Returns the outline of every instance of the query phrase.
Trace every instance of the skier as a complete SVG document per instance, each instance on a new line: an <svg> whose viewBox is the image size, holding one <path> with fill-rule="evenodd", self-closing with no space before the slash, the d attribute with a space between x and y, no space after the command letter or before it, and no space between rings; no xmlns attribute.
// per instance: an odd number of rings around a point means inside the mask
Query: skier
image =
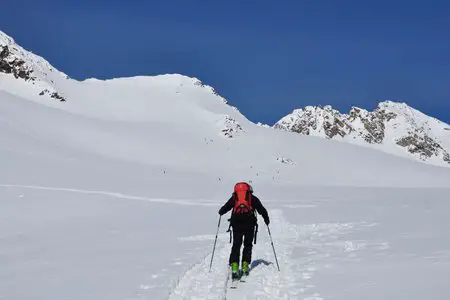
<svg viewBox="0 0 450 300"><path fill-rule="evenodd" d="M230 226L232 227L233 237L233 243L229 259L229 263L232 269L232 280L239 280L239 261L242 242L244 242L244 247L242 257L242 275L247 276L249 273L249 267L251 262L252 250L252 244L254 237L257 224L256 211L262 216L266 225L270 224L269 215L259 199L254 195L252 187L247 182L238 182L234 188L234 192L225 205L220 208L219 213L221 216L231 210L233 211L230 220Z"/></svg>

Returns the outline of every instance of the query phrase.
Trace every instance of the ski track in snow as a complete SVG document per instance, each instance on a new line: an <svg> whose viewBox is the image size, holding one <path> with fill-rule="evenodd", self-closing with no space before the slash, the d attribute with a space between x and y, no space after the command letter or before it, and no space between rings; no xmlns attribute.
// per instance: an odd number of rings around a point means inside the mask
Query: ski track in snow
<svg viewBox="0 0 450 300"><path fill-rule="evenodd" d="M22 185L4 184L0 184L0 187L7 188L17 188L48 191L55 192L66 192L83 194L94 195L98 195L107 196L120 199L143 201L155 203L172 204L192 206L217 206L216 203L199 200L193 201L177 199L150 198L146 197L127 195L121 193L104 191L78 189L58 187L54 187L31 185Z"/></svg>
<svg viewBox="0 0 450 300"><path fill-rule="evenodd" d="M228 259L231 246L228 242L228 235L220 235L211 272L209 270L211 254L195 265L179 278L176 286L169 296L168 300L201 299L298 299L316 300L323 299L313 282L316 271L320 270L334 254L353 252L363 248L364 244L356 244L351 241L339 241L339 236L353 229L354 225L363 225L365 224L331 223L296 225L290 223L285 219L281 210L273 210L271 216L272 220L271 229L281 271L278 272L269 238L265 226L260 225L257 244L253 247L253 259L251 273L246 282L239 282L237 290L229 289L230 275L228 265ZM306 253L299 259L294 259L293 252L296 248Z"/></svg>
<svg viewBox="0 0 450 300"><path fill-rule="evenodd" d="M364 241L358 240L346 240L343 236L347 233L366 227L376 226L378 224L360 223L319 223L298 225L288 222L281 209L271 211L271 229L281 271L278 272L266 227L260 220L257 244L253 247L253 261L251 267L251 273L246 282L239 282L237 290L229 289L230 275L228 260L231 246L229 242L229 235L224 232L223 224L220 232L211 273L209 269L212 249L208 249L209 254L190 268L174 282L168 300L197 299L296 299L316 300L325 299L320 295L320 290L314 283L316 273L327 267L339 258L356 256L358 251L373 247L380 249L386 249L390 246L386 243L368 244ZM157 203L208 206L217 204L184 200L173 200L141 197L112 192L31 185L22 185L0 184L1 188L12 188L36 190L55 192L66 192L93 195L102 195L121 199L145 201ZM211 248L215 235L202 235L178 237L179 242L204 241L211 241ZM140 289L151 289L152 285L142 284Z"/></svg>

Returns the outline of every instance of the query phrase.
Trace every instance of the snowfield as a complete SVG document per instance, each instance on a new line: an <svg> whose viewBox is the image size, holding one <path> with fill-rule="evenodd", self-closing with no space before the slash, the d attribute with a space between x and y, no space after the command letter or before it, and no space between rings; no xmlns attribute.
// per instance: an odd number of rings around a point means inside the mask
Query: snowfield
<svg viewBox="0 0 450 300"><path fill-rule="evenodd" d="M450 169L428 165L365 147L314 137L279 131L252 123L213 90L196 79L179 75L76 81L59 72L43 59L27 52L0 32L0 46L7 44L14 55L8 61L22 58L36 80L25 80L0 71L0 300L198 299L409 299L446 299L450 291L450 225L448 196L450 191ZM228 256L230 249L226 218L222 222L212 272L208 272L220 207L230 196L234 182L248 180L269 211L272 232L281 270L277 271L267 231L261 219L250 277L235 290L228 289ZM64 103L40 92L44 89L55 91L67 99Z"/></svg>
<svg viewBox="0 0 450 300"><path fill-rule="evenodd" d="M89 193L80 190L2 185L0 189L1 204L0 233L2 244L0 255L0 299L362 299L446 299L450 274L450 247L448 190L411 189L337 188L299 190L297 200L264 199L272 218L271 228L282 272L277 271L267 232L261 221L257 244L254 248L251 276L234 291L227 288L227 265L229 248L226 222L222 222L212 273L208 271L217 218L216 211L222 200L199 201L193 200L163 201L159 199L143 199L128 195L113 195L106 193Z"/></svg>

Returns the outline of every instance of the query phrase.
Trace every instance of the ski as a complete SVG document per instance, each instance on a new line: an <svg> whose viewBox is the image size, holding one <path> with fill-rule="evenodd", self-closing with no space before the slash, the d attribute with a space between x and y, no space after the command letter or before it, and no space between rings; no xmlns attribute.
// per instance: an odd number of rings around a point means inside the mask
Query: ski
<svg viewBox="0 0 450 300"><path fill-rule="evenodd" d="M233 289L237 289L239 281L240 282L245 283L247 279L248 275L243 274L243 273L241 270L238 277L234 278L231 279L230 288Z"/></svg>
<svg viewBox="0 0 450 300"><path fill-rule="evenodd" d="M232 273L231 271L231 281L230 288L233 289L237 289L238 283L240 279L240 273Z"/></svg>
<svg viewBox="0 0 450 300"><path fill-rule="evenodd" d="M246 282L247 278L247 275L242 275L240 279L240 282Z"/></svg>
<svg viewBox="0 0 450 300"><path fill-rule="evenodd" d="M231 282L230 287L232 289L237 289L239 280L235 279L234 278Z"/></svg>
<svg viewBox="0 0 450 300"><path fill-rule="evenodd" d="M246 281L248 274L245 274L241 269L240 274L240 282L246 282Z"/></svg>

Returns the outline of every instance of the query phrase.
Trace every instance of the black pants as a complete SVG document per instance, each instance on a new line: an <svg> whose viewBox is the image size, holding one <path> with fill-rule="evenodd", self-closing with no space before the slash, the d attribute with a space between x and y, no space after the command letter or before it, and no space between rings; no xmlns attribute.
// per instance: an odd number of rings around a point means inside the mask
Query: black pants
<svg viewBox="0 0 450 300"><path fill-rule="evenodd" d="M242 261L247 261L245 262L251 263L252 253L252 246L254 235L255 227L253 224L246 226L239 226L233 227L233 243L229 260L230 265L235 262L239 263L240 253L242 242L244 243L243 255L242 256Z"/></svg>

